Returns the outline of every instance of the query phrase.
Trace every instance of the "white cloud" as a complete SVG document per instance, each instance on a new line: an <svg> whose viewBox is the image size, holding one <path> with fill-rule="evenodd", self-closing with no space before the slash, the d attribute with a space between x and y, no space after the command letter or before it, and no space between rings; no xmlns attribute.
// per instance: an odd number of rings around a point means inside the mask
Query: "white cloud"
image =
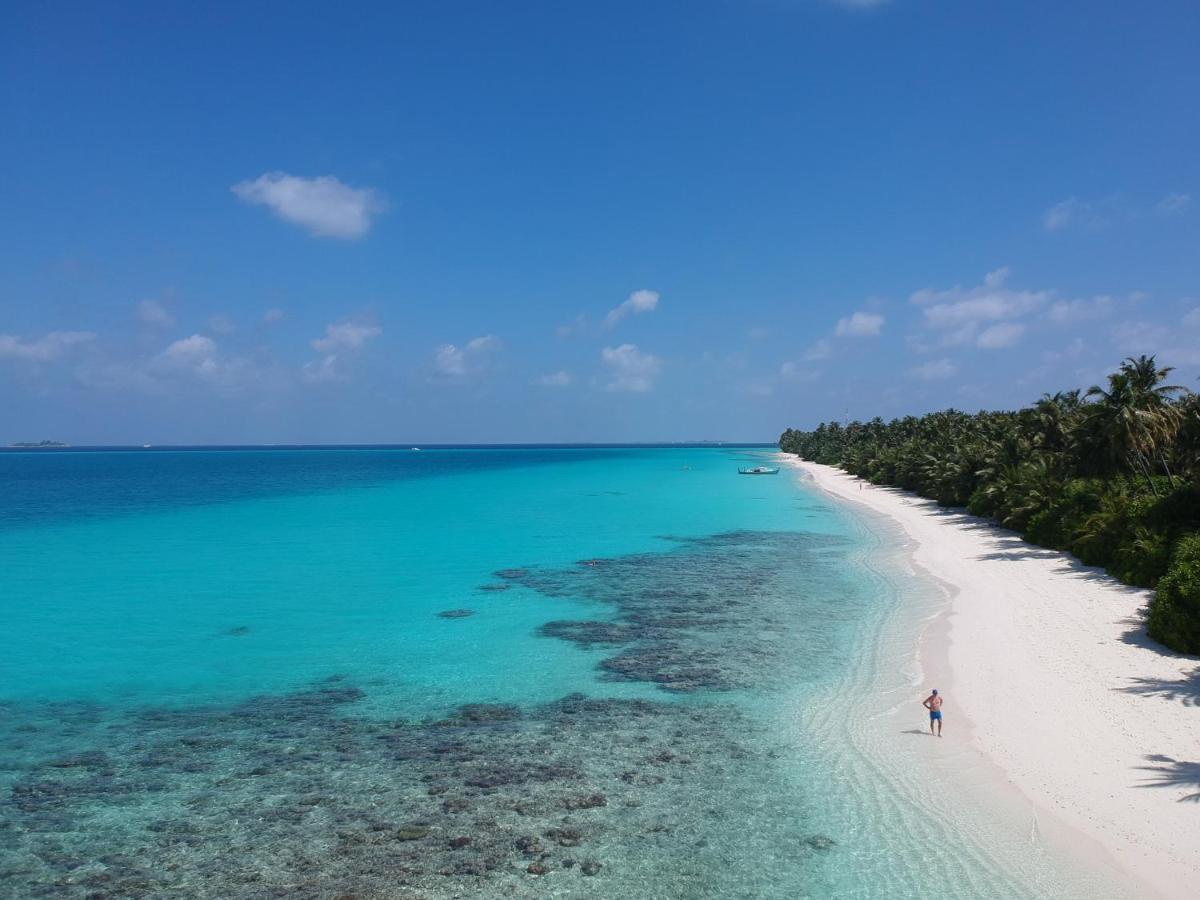
<svg viewBox="0 0 1200 900"><path fill-rule="evenodd" d="M830 358L833 353L832 343L827 339L822 338L809 347L803 354L803 360L811 362L818 361Z"/></svg>
<svg viewBox="0 0 1200 900"><path fill-rule="evenodd" d="M921 380L936 380L949 378L957 374L958 368L951 360L943 358L925 363L912 369L910 373Z"/></svg>
<svg viewBox="0 0 1200 900"><path fill-rule="evenodd" d="M758 341L767 339L771 334L770 329L763 326L753 326L747 330L747 335L750 339Z"/></svg>
<svg viewBox="0 0 1200 900"><path fill-rule="evenodd" d="M220 388L230 389L239 387L249 380L250 367L241 360L225 358L219 353L217 343L209 336L195 334L173 342L149 362L151 376L169 379L195 378Z"/></svg>
<svg viewBox="0 0 1200 900"><path fill-rule="evenodd" d="M174 341L161 354L162 358L171 361L180 361L193 362L199 359L208 358L216 352L216 343L210 337L194 334L187 338Z"/></svg>
<svg viewBox="0 0 1200 900"><path fill-rule="evenodd" d="M285 317L285 313L283 309L277 308L270 308L262 315L262 323L266 325L271 325L282 321Z"/></svg>
<svg viewBox="0 0 1200 900"><path fill-rule="evenodd" d="M1200 327L1200 306L1197 306L1184 316L1181 321L1185 325L1191 327Z"/></svg>
<svg viewBox="0 0 1200 900"><path fill-rule="evenodd" d="M1112 313L1114 302L1112 297L1103 295L1088 299L1060 300L1051 304L1046 314L1048 319L1062 324L1093 319L1102 318Z"/></svg>
<svg viewBox="0 0 1200 900"><path fill-rule="evenodd" d="M1048 231L1058 231L1074 226L1093 227L1103 223L1103 218L1092 203L1080 200L1076 197L1071 197L1048 208L1043 214L1041 219L1043 228Z"/></svg>
<svg viewBox="0 0 1200 900"><path fill-rule="evenodd" d="M147 299L140 302L138 308L138 314L141 321L152 326L165 328L174 325L174 319L160 302L152 299Z"/></svg>
<svg viewBox="0 0 1200 900"><path fill-rule="evenodd" d="M1161 214L1168 215L1182 212L1190 206L1191 200L1191 196L1185 193L1172 192L1162 198L1155 207L1155 211Z"/></svg>
<svg viewBox="0 0 1200 900"><path fill-rule="evenodd" d="M601 350L601 358L609 370L611 378L606 387L609 391L648 392L653 388L656 377L660 374L662 367L661 359L651 354L641 352L635 345L627 343L614 348L606 347Z"/></svg>
<svg viewBox="0 0 1200 900"><path fill-rule="evenodd" d="M50 362L59 358L72 347L94 340L96 336L93 332L79 331L55 331L33 340L24 340L16 335L0 334L0 359L13 359L36 362Z"/></svg>
<svg viewBox="0 0 1200 900"><path fill-rule="evenodd" d="M624 318L630 315L637 315L656 310L660 297L658 292L643 289L635 291L623 302L608 313L605 319L606 326L611 327L615 325Z"/></svg>
<svg viewBox="0 0 1200 900"><path fill-rule="evenodd" d="M564 388L569 386L573 383L574 379L573 375L569 372L564 370L554 372L542 375L534 380L535 384L543 387Z"/></svg>
<svg viewBox="0 0 1200 900"><path fill-rule="evenodd" d="M355 321L344 321L327 325L323 336L310 341L311 346L321 357L304 363L301 369L301 375L304 381L315 383L346 379L339 355L344 351L357 351L370 340L382 334L382 329L377 326ZM264 318L265 323L270 324L282 318L282 311L270 310ZM279 312L278 318L270 315L274 312Z"/></svg>
<svg viewBox="0 0 1200 900"><path fill-rule="evenodd" d="M279 218L305 228L314 236L350 239L362 237L370 230L373 217L384 211L386 204L374 189L349 187L334 176L307 178L276 171L233 185L231 191L248 204L266 206Z"/></svg>
<svg viewBox="0 0 1200 900"><path fill-rule="evenodd" d="M484 336L477 337L469 340L466 346L468 352L473 353L478 353L492 349L498 349L501 343L498 337L489 334Z"/></svg>
<svg viewBox="0 0 1200 900"><path fill-rule="evenodd" d="M1053 296L1053 291L1038 291L1016 290L1005 287L1009 273L1006 267L987 274L982 285L967 289L957 286L948 290L923 289L912 294L912 302L923 307L926 325L943 333L941 344L950 345L973 343L979 336L980 329L989 324L1019 318L1045 306Z"/></svg>
<svg viewBox="0 0 1200 900"><path fill-rule="evenodd" d="M472 375L478 374L486 368L488 354L501 346L500 340L494 335L485 335L471 339L462 347L449 343L438 346L434 353L434 373L440 380L460 381Z"/></svg>
<svg viewBox="0 0 1200 900"><path fill-rule="evenodd" d="M1019 323L1011 322L1005 322L990 326L981 332L975 342L978 347L986 349L995 349L1013 346L1018 343L1025 331L1025 326Z"/></svg>
<svg viewBox="0 0 1200 900"><path fill-rule="evenodd" d="M437 373L443 376L453 378L466 376L466 363L465 352L454 344L443 344L435 349L434 365Z"/></svg>
<svg viewBox="0 0 1200 900"><path fill-rule="evenodd" d="M327 325L324 336L311 341L311 345L316 352L328 354L340 349L356 349L362 346L369 340L382 334L382 329L377 326L350 321Z"/></svg>
<svg viewBox="0 0 1200 900"><path fill-rule="evenodd" d="M854 337L879 336L884 322L884 315L860 311L856 311L848 318L839 319L835 328L835 335Z"/></svg>
<svg viewBox="0 0 1200 900"><path fill-rule="evenodd" d="M302 368L302 376L307 382L319 383L340 380L344 377L338 367L336 354L327 354L319 359L310 361L304 364Z"/></svg>

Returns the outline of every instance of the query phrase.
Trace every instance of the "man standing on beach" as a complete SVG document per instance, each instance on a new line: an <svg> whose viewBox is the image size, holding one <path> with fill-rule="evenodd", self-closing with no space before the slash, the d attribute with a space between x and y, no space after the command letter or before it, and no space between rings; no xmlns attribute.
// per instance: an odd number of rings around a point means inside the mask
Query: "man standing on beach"
<svg viewBox="0 0 1200 900"><path fill-rule="evenodd" d="M937 727L936 732L936 736L941 737L942 727L942 711L943 699L939 694L938 689L933 689L931 695L922 702L925 708L929 710L930 718L930 732L932 736L935 733L934 728L935 721Z"/></svg>

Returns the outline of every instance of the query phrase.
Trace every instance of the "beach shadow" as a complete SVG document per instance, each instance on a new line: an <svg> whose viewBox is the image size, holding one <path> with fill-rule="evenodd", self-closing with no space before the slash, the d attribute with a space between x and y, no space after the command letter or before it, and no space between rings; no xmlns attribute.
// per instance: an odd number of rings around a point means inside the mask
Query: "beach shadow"
<svg viewBox="0 0 1200 900"><path fill-rule="evenodd" d="M1045 559L1059 562L1059 571L1084 580L1104 583L1114 589L1129 593L1141 593L1143 589L1122 584L1100 567L1086 565L1068 552L1040 546L1027 542L1019 532L1004 527L994 520L972 515L962 507L938 507L935 501L915 497L897 489L890 489L899 496L905 497L911 506L919 506L928 514L939 518L959 529L984 533L991 539L994 549L975 558L982 560L1018 562L1027 559Z"/></svg>
<svg viewBox="0 0 1200 900"><path fill-rule="evenodd" d="M1144 678L1140 677L1130 679L1131 683L1126 687L1115 689L1122 692L1150 697L1157 697L1178 702L1186 706L1200 706L1200 666L1188 674L1179 679Z"/></svg>
<svg viewBox="0 0 1200 900"><path fill-rule="evenodd" d="M1121 634L1119 639L1124 643L1151 651L1160 656L1184 661L1189 660L1195 661L1196 656L1176 653L1148 636L1145 618L1148 614L1148 607L1143 607L1138 614L1121 620L1120 624L1126 626L1126 630ZM1186 681L1194 681L1200 678L1200 669L1187 676Z"/></svg>
<svg viewBox="0 0 1200 900"><path fill-rule="evenodd" d="M930 732L926 730L913 728L901 731L900 733L903 734L920 735L929 736Z"/></svg>
<svg viewBox="0 0 1200 900"><path fill-rule="evenodd" d="M999 550L976 557L981 560L1012 561L1018 561L1031 558L1042 559L1058 558L1062 555L1057 551L1034 547L1018 548Z"/></svg>
<svg viewBox="0 0 1200 900"><path fill-rule="evenodd" d="M1200 802L1200 762L1193 762L1178 760L1159 754L1150 754L1145 759L1153 765L1136 767L1140 770L1151 773L1138 787L1157 788L1197 788L1194 792L1179 797L1177 802Z"/></svg>

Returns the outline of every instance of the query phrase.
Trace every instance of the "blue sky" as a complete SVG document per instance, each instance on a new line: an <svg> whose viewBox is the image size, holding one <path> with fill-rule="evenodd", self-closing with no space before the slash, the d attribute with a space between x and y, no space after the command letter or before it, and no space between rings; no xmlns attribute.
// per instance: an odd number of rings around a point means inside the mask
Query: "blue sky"
<svg viewBox="0 0 1200 900"><path fill-rule="evenodd" d="M1156 352L1193 388L1200 373L1200 8L1193 2L1004 2L737 0L470 3L441 1L328 8L295 4L8 4L0 37L0 441L52 438L75 443L521 441L774 439L782 429L836 417L1022 405L1048 390L1092 384L1128 353Z"/></svg>

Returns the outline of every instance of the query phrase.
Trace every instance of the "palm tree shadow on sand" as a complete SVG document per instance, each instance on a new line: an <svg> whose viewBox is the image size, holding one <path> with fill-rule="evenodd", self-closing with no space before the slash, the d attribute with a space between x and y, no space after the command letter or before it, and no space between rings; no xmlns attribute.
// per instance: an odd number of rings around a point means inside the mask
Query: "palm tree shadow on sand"
<svg viewBox="0 0 1200 900"><path fill-rule="evenodd" d="M1117 689L1125 693L1160 698L1181 703L1186 706L1200 707L1200 666L1189 674L1177 679L1173 679L1138 677L1130 679L1130 685Z"/></svg>
<svg viewBox="0 0 1200 900"><path fill-rule="evenodd" d="M1193 802L1200 803L1200 762L1192 762L1179 760L1160 754L1150 754L1146 758L1150 765L1136 767L1142 771L1150 773L1138 786L1149 788L1197 788L1192 792L1178 798L1178 802Z"/></svg>

